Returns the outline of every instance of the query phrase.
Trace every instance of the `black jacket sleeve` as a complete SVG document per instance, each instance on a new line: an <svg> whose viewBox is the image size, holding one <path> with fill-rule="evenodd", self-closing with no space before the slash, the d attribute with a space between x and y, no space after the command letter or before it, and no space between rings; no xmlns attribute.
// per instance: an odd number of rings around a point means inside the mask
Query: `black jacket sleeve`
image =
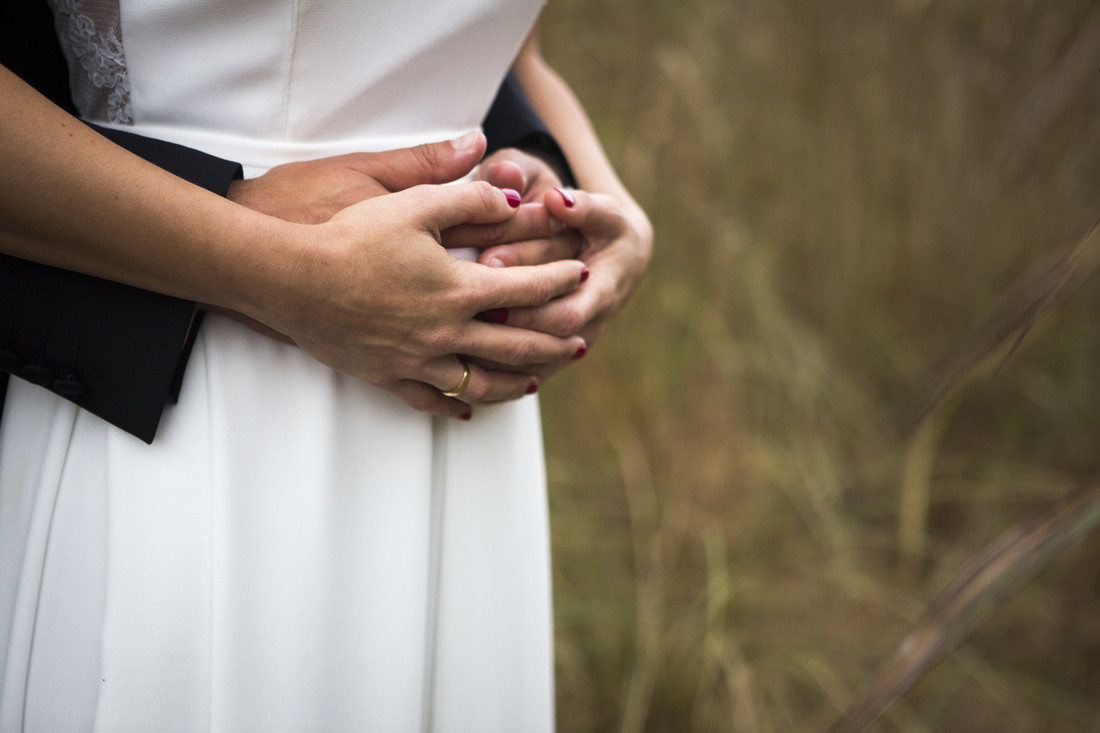
<svg viewBox="0 0 1100 733"><path fill-rule="evenodd" d="M530 104L513 73L509 72L501 86L483 124L488 145L486 155L503 148L518 148L539 156L555 168L567 186L575 185L574 177L566 159L560 148Z"/></svg>
<svg viewBox="0 0 1100 733"><path fill-rule="evenodd" d="M152 442L164 405L177 397L183 370L199 320L195 303L0 254L0 415L9 373L45 387L147 442ZM68 71L53 31L53 20L45 3L13 2L0 5L0 61L66 110L74 112L68 92ZM219 195L225 194L231 181L240 175L240 166L192 149L123 132L98 130L110 139L152 162Z"/></svg>
<svg viewBox="0 0 1100 733"><path fill-rule="evenodd" d="M147 442L152 442L164 405L178 396L184 368L201 316L192 302L73 272L0 254L0 374L12 374L49 389ZM240 165L180 146L114 131L101 131L112 139L158 165L223 196L234 177L240 177ZM0 384L1 409L5 384Z"/></svg>

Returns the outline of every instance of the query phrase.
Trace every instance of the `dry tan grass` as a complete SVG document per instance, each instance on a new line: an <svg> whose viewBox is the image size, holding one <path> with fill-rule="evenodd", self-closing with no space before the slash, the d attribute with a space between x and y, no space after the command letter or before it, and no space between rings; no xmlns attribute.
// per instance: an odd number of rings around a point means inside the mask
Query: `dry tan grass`
<svg viewBox="0 0 1100 733"><path fill-rule="evenodd" d="M834 4L793 0L555 0L543 15L546 52L586 102L615 162L653 219L659 239L651 273L637 298L581 364L544 387L555 557L559 722L561 731L823 731L837 718L953 574L1004 529L1100 469L1100 283L1089 278L1040 320L1001 370L981 369L952 392L915 432L904 429L905 407L922 394L941 360L972 338L977 323L1034 263L1076 240L1100 212L1100 6L1091 1L850 0ZM1100 540L1093 538L1055 563L872 727L872 731L1100 731Z"/></svg>

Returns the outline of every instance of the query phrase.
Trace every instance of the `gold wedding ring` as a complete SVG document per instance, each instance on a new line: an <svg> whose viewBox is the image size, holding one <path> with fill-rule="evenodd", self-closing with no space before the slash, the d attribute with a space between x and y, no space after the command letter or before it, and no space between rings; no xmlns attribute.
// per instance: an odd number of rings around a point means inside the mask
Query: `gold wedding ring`
<svg viewBox="0 0 1100 733"><path fill-rule="evenodd" d="M449 397L458 397L467 389L470 379L470 370L467 364L461 362L464 369L464 372L460 382L453 390L441 392L443 395Z"/></svg>

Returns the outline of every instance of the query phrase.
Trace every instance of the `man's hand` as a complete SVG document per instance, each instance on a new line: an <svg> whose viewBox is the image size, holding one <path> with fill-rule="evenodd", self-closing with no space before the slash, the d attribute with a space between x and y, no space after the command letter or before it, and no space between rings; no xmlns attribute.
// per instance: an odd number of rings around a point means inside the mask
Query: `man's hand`
<svg viewBox="0 0 1100 733"><path fill-rule="evenodd" d="M440 184L457 180L471 171L481 158L485 148L485 137L477 132L471 132L455 140L426 144L414 147L374 153L357 153L277 166L258 177L232 182L227 195L229 199L262 213L296 223L315 224L326 222L339 211L361 201L421 184Z"/></svg>
<svg viewBox="0 0 1100 733"><path fill-rule="evenodd" d="M310 224L326 223L338 212L363 200L424 184L442 184L457 180L468 174L478 164L485 149L485 137L474 130L458 139L375 153L357 153L279 165L256 178L234 181L230 186L226 198L257 211L288 221ZM511 242L545 241L565 227L548 215L540 200L536 205L523 206L517 215L501 223L458 225L444 233L442 243L449 248L484 248ZM547 185L557 178L540 177L535 165L546 165L529 155L510 149L493 154L488 160L507 161L505 175L486 179L498 188L523 191L525 174L539 185L527 197L532 200L553 186ZM575 256L577 241L557 252L555 257L544 257L538 260L544 262ZM512 259L501 264L523 264Z"/></svg>

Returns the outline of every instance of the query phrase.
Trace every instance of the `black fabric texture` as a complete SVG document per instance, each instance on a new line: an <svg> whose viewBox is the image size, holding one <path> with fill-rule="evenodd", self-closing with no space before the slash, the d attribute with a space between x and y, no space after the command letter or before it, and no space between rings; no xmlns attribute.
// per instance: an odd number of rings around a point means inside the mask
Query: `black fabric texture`
<svg viewBox="0 0 1100 733"><path fill-rule="evenodd" d="M575 178L563 152L531 105L514 74L510 71L501 86L483 123L483 127L487 140L486 156L503 148L514 147L539 156L555 169L566 186L575 186Z"/></svg>
<svg viewBox="0 0 1100 733"><path fill-rule="evenodd" d="M192 302L0 254L0 342L0 349L16 366L16 374L55 392L145 441L151 443L166 402L176 399L199 319ZM74 112L68 89L68 70L55 35L52 16L45 3L20 1L0 3L0 62L68 112ZM241 176L240 165L177 145L91 125L109 139L160 166L219 195L225 195L231 181ZM6 394L7 372L0 380L0 401Z"/></svg>

